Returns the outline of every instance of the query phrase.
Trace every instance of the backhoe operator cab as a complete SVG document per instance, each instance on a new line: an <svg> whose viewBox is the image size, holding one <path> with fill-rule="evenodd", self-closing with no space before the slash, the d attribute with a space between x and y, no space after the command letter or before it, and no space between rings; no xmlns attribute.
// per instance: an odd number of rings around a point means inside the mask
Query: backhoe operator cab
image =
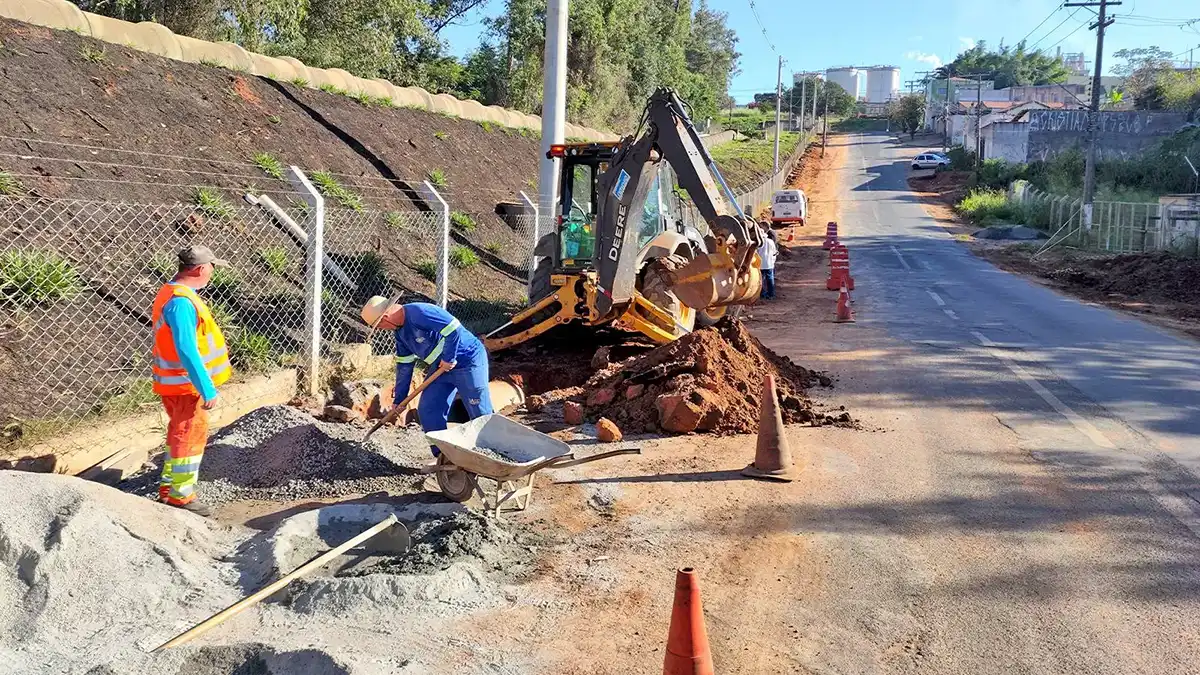
<svg viewBox="0 0 1200 675"><path fill-rule="evenodd" d="M729 193L676 95L662 88L648 102L642 125L647 133L617 142L552 145L547 157L560 158L559 199L551 231L541 236L533 252L538 262L529 282L529 307L483 338L489 351L505 349L535 337L558 325L577 321L590 326L606 325L641 333L662 344L690 332L695 324L715 321L732 305L747 304L757 298L762 279L752 257L762 240L757 226L715 189L718 183ZM709 228L703 237L695 228L683 226L675 182L686 191Z"/></svg>

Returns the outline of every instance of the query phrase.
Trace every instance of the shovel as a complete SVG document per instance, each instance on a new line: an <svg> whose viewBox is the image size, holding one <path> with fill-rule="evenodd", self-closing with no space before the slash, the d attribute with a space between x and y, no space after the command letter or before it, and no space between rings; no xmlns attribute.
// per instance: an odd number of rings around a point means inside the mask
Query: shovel
<svg viewBox="0 0 1200 675"><path fill-rule="evenodd" d="M395 420L408 404L441 375L450 369L444 365L439 365L439 367L407 396L400 403L396 405L381 419L369 430L362 440L364 444L374 433L387 424Z"/></svg>

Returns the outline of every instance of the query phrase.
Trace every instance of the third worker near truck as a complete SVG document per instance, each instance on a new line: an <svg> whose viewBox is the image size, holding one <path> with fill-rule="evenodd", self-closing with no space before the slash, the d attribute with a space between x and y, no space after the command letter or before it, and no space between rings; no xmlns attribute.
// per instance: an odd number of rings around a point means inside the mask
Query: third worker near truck
<svg viewBox="0 0 1200 675"><path fill-rule="evenodd" d="M387 298L376 296L368 301L360 314L369 327L394 331L396 354L395 384L393 406L403 400L410 391L415 365L422 363L428 376L440 367L446 371L421 393L417 409L422 429L427 432L447 429L450 410L456 397L460 397L471 419L493 413L489 390L488 352L478 338L463 327L458 319L437 305L419 302L393 305ZM436 457L440 452L434 447L433 453Z"/></svg>

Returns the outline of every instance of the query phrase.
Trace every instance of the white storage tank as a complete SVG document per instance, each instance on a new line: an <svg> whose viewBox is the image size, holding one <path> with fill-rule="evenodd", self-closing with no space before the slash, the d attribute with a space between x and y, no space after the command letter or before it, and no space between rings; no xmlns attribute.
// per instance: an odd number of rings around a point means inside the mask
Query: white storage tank
<svg viewBox="0 0 1200 675"><path fill-rule="evenodd" d="M899 69L892 66L876 66L866 69L866 103L885 103L899 97L900 81Z"/></svg>
<svg viewBox="0 0 1200 675"><path fill-rule="evenodd" d="M860 70L854 67L839 67L826 70L826 81L837 84L857 100L859 95L860 77Z"/></svg>

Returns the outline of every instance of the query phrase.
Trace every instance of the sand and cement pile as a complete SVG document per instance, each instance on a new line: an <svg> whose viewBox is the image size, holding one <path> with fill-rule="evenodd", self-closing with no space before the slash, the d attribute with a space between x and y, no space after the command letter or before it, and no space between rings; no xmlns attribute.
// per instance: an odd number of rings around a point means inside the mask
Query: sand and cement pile
<svg viewBox="0 0 1200 675"><path fill-rule="evenodd" d="M334 497L383 491L398 493L412 492L420 481L415 472L431 457L429 447L418 430L385 428L365 444L360 442L366 430L359 426L321 422L301 410L286 406L267 406L251 412L215 433L206 448L199 481L199 492L205 503L216 504L249 499L281 501ZM156 492L159 467L155 468L123 484L122 489L150 496Z"/></svg>
<svg viewBox="0 0 1200 675"><path fill-rule="evenodd" d="M582 405L584 416L591 419L609 418L627 433L648 432L688 433L703 432L718 434L752 433L757 430L763 379L768 374L775 376L778 395L785 423L823 424L850 421L816 412L805 391L815 385L829 385L828 377L802 367L764 347L737 319L725 319L712 327L699 330L639 356L606 366L588 380L582 391L564 405Z"/></svg>
<svg viewBox="0 0 1200 675"><path fill-rule="evenodd" d="M431 672L440 662L448 633L472 611L512 607L519 597L508 584L531 571L545 541L451 503L345 504L299 513L262 532L222 524L78 478L0 470L0 600L0 673L117 675L149 673L304 675ZM337 561L184 647L151 653L154 647L289 570L390 515L395 514L411 533L411 548L386 549L383 534ZM455 672L493 672L484 658Z"/></svg>

